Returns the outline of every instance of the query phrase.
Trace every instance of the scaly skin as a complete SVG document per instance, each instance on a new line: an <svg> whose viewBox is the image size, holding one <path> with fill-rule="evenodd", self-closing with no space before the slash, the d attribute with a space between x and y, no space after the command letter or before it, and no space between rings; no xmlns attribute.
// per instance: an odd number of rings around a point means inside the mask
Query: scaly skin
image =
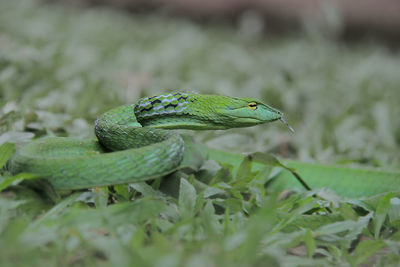
<svg viewBox="0 0 400 267"><path fill-rule="evenodd" d="M9 163L9 170L14 174L21 172L28 172L36 174L49 180L56 189L75 189L135 182L146 180L165 175L176 170L184 165L182 161L185 153L185 161L191 158L189 151L185 151L185 143L179 134L163 129L225 129L237 127L246 127L282 119L282 113L254 99L244 98L236 98L213 95L203 95L180 93L175 93L140 99L136 104L118 107L100 116L95 122L95 134L99 140L85 140L53 137L40 139L29 144L20 149L11 159Z"/></svg>

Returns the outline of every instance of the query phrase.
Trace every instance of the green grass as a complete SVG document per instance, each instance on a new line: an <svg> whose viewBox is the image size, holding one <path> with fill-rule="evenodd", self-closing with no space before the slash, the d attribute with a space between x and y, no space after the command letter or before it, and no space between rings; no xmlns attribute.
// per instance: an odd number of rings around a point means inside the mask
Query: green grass
<svg viewBox="0 0 400 267"><path fill-rule="evenodd" d="M157 14L135 15L100 8L82 9L60 6L46 6L33 1L0 1L0 144L7 142L20 144L33 138L46 135L93 137L93 122L97 115L114 106L134 102L138 97L169 91L181 90L258 98L284 111L296 134L278 123L245 129L191 133L199 143L233 152L271 152L282 157L348 166L360 165L396 171L400 163L400 104L400 55L378 42L340 43L306 32L298 35L268 36L249 35L239 29L213 24L202 25ZM294 194L285 198L277 192L268 192L265 183L275 170L268 169L254 174L244 162L238 178L231 172L232 166L208 162L196 177L178 173L166 182L143 183L58 195L45 183L40 184L41 192L14 181L14 185L0 194L0 266L90 265L119 266L245 266L374 265L380 266L395 265L399 262L400 235L397 231L400 224L399 197L390 194L367 199L340 199L334 193L317 189L319 197L314 199L311 193ZM2 149L1 162L10 146L4 145ZM3 171L0 186L5 184L7 173ZM329 205L333 214L325 217ZM207 184L200 185L196 179L203 179ZM311 224L309 218L318 221Z"/></svg>

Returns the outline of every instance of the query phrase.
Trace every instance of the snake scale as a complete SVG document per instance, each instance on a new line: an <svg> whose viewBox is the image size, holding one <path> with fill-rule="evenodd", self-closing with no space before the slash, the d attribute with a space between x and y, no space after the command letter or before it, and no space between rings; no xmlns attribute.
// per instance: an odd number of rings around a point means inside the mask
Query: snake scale
<svg viewBox="0 0 400 267"><path fill-rule="evenodd" d="M17 151L10 161L8 167L11 173L28 172L37 174L51 182L56 189L76 189L136 182L150 179L168 174L180 168L185 151L185 142L178 133L165 129L192 129L201 130L246 127L277 120L281 120L286 123L281 112L255 99L247 98L238 98L216 95L206 95L183 93L170 93L140 99L137 103L118 107L101 115L95 122L95 132L97 140L87 140L58 137L50 137L39 139L26 145Z"/></svg>

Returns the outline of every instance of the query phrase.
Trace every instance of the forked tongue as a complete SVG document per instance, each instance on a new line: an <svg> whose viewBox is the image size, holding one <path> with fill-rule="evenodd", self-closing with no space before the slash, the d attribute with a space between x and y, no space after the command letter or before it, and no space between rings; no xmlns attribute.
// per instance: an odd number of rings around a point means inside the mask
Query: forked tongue
<svg viewBox="0 0 400 267"><path fill-rule="evenodd" d="M282 121L294 134L295 132L295 131L286 121L283 116L281 116L280 121Z"/></svg>

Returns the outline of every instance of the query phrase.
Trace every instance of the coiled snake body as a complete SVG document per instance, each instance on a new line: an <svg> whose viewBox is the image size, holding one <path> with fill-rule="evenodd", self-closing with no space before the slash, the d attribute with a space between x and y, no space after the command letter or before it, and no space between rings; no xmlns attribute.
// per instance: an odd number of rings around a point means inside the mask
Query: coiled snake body
<svg viewBox="0 0 400 267"><path fill-rule="evenodd" d="M95 133L99 140L86 140L69 138L53 137L39 139L19 149L9 162L9 169L12 173L27 172L37 174L47 179L58 189L76 189L141 181L167 174L179 168L182 161L185 149L185 143L180 135L173 131L168 131L164 129L222 129L251 126L280 119L283 120L281 112L254 99L244 98L236 98L214 95L203 95L180 93L174 93L140 99L136 104L118 107L103 114L95 122Z"/></svg>

